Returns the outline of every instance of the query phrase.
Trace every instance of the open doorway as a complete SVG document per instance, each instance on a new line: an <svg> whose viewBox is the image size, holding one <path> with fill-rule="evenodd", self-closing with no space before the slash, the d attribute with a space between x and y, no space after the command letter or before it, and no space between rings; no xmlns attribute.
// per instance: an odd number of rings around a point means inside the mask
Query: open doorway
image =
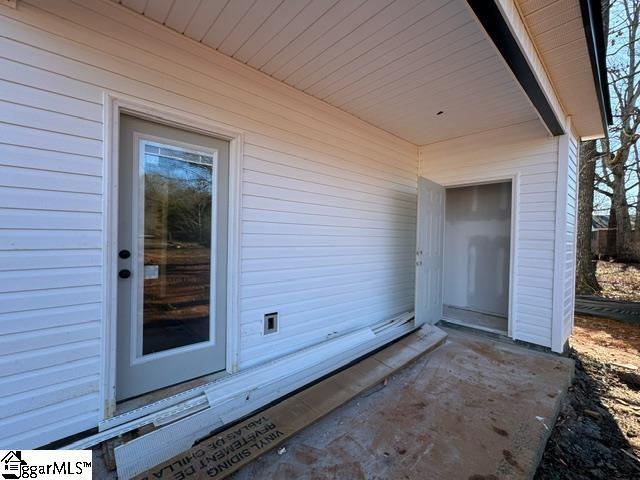
<svg viewBox="0 0 640 480"><path fill-rule="evenodd" d="M446 321L496 333L507 335L509 330L510 267L512 200L512 182L496 183L450 188L446 188L445 201L444 250L443 273L443 317Z"/></svg>

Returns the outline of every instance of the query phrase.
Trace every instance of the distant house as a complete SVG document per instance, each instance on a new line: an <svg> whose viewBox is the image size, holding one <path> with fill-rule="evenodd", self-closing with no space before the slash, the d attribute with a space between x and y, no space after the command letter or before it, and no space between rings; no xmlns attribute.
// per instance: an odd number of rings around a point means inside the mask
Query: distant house
<svg viewBox="0 0 640 480"><path fill-rule="evenodd" d="M600 258L610 256L615 254L615 238L616 232L615 228L609 228L609 215L598 215L594 214L592 217L591 244L592 253Z"/></svg>
<svg viewBox="0 0 640 480"><path fill-rule="evenodd" d="M591 244L592 253L600 258L607 257L615 256L616 232L616 228L609 228L609 215L599 215L593 214L592 219ZM631 220L632 229L636 228L635 227L633 220Z"/></svg>

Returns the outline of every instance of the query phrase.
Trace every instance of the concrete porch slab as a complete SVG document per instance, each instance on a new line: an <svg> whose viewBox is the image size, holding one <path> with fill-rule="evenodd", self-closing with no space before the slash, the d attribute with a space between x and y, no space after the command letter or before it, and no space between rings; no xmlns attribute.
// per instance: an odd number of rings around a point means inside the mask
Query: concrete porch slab
<svg viewBox="0 0 640 480"><path fill-rule="evenodd" d="M394 375L384 388L375 389L355 398L316 423L286 441L286 452L271 451L244 467L230 478L237 480L261 478L288 479L355 479L398 478L413 479L442 478L479 480L532 478L558 411L561 399L571 381L574 363L569 359L453 329L447 329L447 343Z"/></svg>

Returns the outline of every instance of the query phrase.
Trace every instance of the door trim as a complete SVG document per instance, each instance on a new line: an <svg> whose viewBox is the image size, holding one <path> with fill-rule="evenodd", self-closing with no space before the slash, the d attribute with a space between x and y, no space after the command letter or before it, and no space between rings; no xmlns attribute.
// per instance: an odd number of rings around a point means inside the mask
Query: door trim
<svg viewBox="0 0 640 480"><path fill-rule="evenodd" d="M480 175L467 177L462 181L447 182L441 183L446 189L478 185L497 183L511 182L511 220L510 245L509 295L508 316L508 329L507 336L517 340L517 310L516 306L517 292L517 262L516 264L518 241L519 195L520 172L509 175L485 176Z"/></svg>
<svg viewBox="0 0 640 480"><path fill-rule="evenodd" d="M101 343L101 374L99 396L99 418L101 422L116 414L116 384L117 270L117 253L119 140L120 114L124 113L148 120L194 132L217 137L229 141L229 203L228 220L226 353L225 370L229 375L238 371L239 336L239 290L242 182L244 131L176 109L113 92L104 92L103 97L103 226L103 288Z"/></svg>

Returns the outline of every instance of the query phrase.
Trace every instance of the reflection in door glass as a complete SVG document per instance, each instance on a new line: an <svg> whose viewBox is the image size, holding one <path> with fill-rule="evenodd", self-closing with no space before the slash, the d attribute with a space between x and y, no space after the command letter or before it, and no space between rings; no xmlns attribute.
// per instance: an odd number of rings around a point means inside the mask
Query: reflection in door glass
<svg viewBox="0 0 640 480"><path fill-rule="evenodd" d="M142 354L148 354L210 340L210 304L212 236L213 158L207 155L183 151L177 148L143 141L144 153L141 175L143 184L144 234L140 241L144 253L143 320Z"/></svg>

